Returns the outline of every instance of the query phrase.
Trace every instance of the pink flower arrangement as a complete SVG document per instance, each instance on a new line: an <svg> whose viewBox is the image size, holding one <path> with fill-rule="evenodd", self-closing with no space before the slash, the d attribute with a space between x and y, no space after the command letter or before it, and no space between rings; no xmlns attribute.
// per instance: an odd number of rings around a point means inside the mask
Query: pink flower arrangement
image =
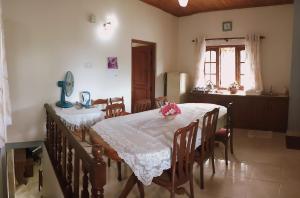
<svg viewBox="0 0 300 198"><path fill-rule="evenodd" d="M176 103L168 103L161 108L161 112L164 117L170 116L174 116L180 114L181 114L181 110Z"/></svg>

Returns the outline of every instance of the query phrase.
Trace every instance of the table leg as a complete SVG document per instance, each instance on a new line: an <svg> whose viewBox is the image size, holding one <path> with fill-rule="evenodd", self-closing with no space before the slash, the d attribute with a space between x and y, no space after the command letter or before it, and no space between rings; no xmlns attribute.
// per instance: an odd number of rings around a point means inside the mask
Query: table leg
<svg viewBox="0 0 300 198"><path fill-rule="evenodd" d="M140 197L143 198L144 198L145 195L144 190L144 186L138 179L137 183L140 194Z"/></svg>
<svg viewBox="0 0 300 198"><path fill-rule="evenodd" d="M143 185L137 178L134 174L133 172L132 174L129 178L120 196L118 197L121 198L126 198L136 183L137 184L138 184L139 191L140 193L140 197L143 198L144 198L144 189Z"/></svg>

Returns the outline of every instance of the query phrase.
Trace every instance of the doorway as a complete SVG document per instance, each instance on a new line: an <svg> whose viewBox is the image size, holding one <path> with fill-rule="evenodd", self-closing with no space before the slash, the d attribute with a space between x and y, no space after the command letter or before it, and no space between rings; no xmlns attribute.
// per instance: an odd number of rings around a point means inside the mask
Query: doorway
<svg viewBox="0 0 300 198"><path fill-rule="evenodd" d="M29 197L41 197L43 194L43 170L45 166L44 161L44 157L46 153L43 150L43 142L40 142L35 142L10 143L6 145L6 161L4 166L7 173L6 181L7 185L4 197L16 198Z"/></svg>
<svg viewBox="0 0 300 198"><path fill-rule="evenodd" d="M155 63L156 45L155 43L137 40L132 40L132 104L132 113L137 100L150 99L152 102L152 107L154 103L155 93L155 70L156 66Z"/></svg>

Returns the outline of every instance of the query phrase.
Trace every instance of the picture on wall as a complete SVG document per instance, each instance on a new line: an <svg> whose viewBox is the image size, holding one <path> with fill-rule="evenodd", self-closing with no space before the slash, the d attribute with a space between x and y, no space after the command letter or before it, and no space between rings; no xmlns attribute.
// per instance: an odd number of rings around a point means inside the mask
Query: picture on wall
<svg viewBox="0 0 300 198"><path fill-rule="evenodd" d="M108 59L108 69L118 69L118 62L117 57L110 57L106 58Z"/></svg>
<svg viewBox="0 0 300 198"><path fill-rule="evenodd" d="M223 30L224 32L228 31L232 31L232 22L230 21L225 21L227 22L223 22Z"/></svg>

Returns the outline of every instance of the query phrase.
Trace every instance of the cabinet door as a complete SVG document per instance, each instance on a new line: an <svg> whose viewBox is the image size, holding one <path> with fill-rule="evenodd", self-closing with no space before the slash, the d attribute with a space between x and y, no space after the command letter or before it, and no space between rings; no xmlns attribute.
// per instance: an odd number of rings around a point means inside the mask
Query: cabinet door
<svg viewBox="0 0 300 198"><path fill-rule="evenodd" d="M253 120L255 120L255 123L253 123L254 129L260 130L264 130L268 131L270 130L269 123L269 116L268 116L270 109L268 105L269 104L268 101L269 101L268 97L256 97L256 101L254 111Z"/></svg>
<svg viewBox="0 0 300 198"><path fill-rule="evenodd" d="M225 106L230 102L234 102L233 109L233 124L235 128L251 129L255 130L278 131L282 132L286 132L287 128L288 118L288 97L277 97L255 96L230 96L207 94L196 94L191 96L191 102L210 103L217 104Z"/></svg>
<svg viewBox="0 0 300 198"><path fill-rule="evenodd" d="M288 120L288 98L282 97L275 98L274 96L269 102L269 116L268 114L269 118L270 116L269 123L270 130L280 132L286 132L287 128Z"/></svg>
<svg viewBox="0 0 300 198"><path fill-rule="evenodd" d="M249 101L244 98L240 97L236 100L232 102L234 102L233 107L233 126L236 128L240 128L249 129L248 121L249 113L248 106L249 108Z"/></svg>
<svg viewBox="0 0 300 198"><path fill-rule="evenodd" d="M244 97L239 97L235 104L234 105L234 126L238 128L257 130L268 130L268 123L265 116L265 112L267 112L267 101L265 98L252 96L246 96Z"/></svg>

